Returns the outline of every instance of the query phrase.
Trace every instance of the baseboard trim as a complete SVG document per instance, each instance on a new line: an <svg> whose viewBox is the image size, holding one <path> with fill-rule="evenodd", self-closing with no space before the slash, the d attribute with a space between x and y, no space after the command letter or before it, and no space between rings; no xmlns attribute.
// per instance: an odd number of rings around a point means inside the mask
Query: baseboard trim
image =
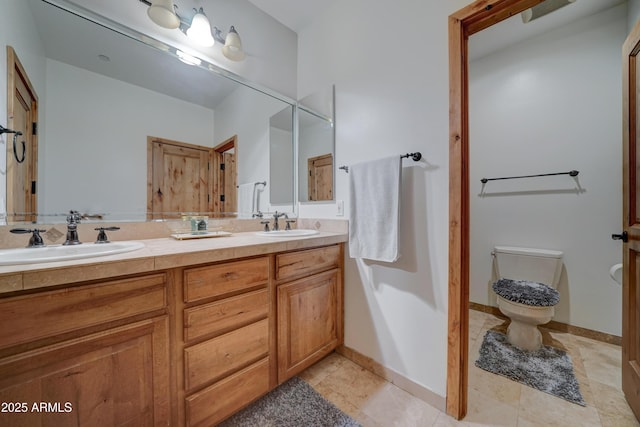
<svg viewBox="0 0 640 427"><path fill-rule="evenodd" d="M621 337L614 335L592 330L563 323L552 320L548 323L542 326L542 327L560 332L571 333L571 334L615 345L621 346ZM490 306L473 302L469 302L470 309L494 315L504 319L508 319L500 311L498 307Z"/></svg>
<svg viewBox="0 0 640 427"><path fill-rule="evenodd" d="M335 351L365 369L377 375L437 409L442 412L446 412L446 398L413 381L399 373L354 350L343 345L338 347Z"/></svg>

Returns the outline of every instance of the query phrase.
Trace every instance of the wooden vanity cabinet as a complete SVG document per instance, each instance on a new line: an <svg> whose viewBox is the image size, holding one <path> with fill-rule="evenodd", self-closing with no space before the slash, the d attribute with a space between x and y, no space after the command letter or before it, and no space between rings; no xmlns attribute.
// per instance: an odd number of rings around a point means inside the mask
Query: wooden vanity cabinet
<svg viewBox="0 0 640 427"><path fill-rule="evenodd" d="M0 412L0 426L62 425L67 426L209 426L217 424L289 378L322 358L343 342L342 268L343 244L327 246L270 254L203 265L172 268L164 271L99 281L78 283L62 288L0 298L0 402L15 413Z"/></svg>
<svg viewBox="0 0 640 427"><path fill-rule="evenodd" d="M343 306L342 263L343 255L342 244L281 254L276 255L277 299L278 369L278 382L281 383L320 360L343 342Z"/></svg>
<svg viewBox="0 0 640 427"><path fill-rule="evenodd" d="M270 352L273 340L269 314L271 310L270 281L270 256L227 262L201 267L185 269L183 286L184 312L183 339L185 418L187 426L209 426L214 425L269 391L271 384L270 378L271 366Z"/></svg>
<svg viewBox="0 0 640 427"><path fill-rule="evenodd" d="M170 424L171 406L169 355L169 325L167 313L167 282L164 273L0 299L0 405L0 426L62 425L67 426L113 426L118 425L165 426Z"/></svg>

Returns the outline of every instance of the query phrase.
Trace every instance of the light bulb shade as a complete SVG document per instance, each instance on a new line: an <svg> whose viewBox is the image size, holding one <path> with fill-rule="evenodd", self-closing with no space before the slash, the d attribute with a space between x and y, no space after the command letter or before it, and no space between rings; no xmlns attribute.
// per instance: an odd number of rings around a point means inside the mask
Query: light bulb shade
<svg viewBox="0 0 640 427"><path fill-rule="evenodd" d="M224 46L222 49L223 55L229 59L235 61L240 61L244 59L246 55L243 50L241 41L239 36L237 32L232 25L226 37Z"/></svg>
<svg viewBox="0 0 640 427"><path fill-rule="evenodd" d="M153 22L162 27L169 29L175 29L179 27L180 21L178 17L175 13L172 0L153 0L151 5L147 11L148 15Z"/></svg>
<svg viewBox="0 0 640 427"><path fill-rule="evenodd" d="M193 40L197 43L202 46L209 47L214 45L214 39L211 33L211 28L210 23L204 12L202 8L200 9L193 18L190 28L186 32L187 36Z"/></svg>

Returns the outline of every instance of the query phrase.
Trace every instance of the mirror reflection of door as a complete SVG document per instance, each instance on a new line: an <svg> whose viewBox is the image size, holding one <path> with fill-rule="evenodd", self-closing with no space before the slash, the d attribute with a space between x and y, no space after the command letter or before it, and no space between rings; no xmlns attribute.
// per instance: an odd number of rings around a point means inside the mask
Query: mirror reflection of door
<svg viewBox="0 0 640 427"><path fill-rule="evenodd" d="M214 197L213 206L213 211L217 213L231 213L237 211L237 167L236 163L237 153L237 148L236 143L237 137L235 135L213 148L213 193Z"/></svg>
<svg viewBox="0 0 640 427"><path fill-rule="evenodd" d="M318 201L333 200L333 158L331 153L315 157L313 157L308 159L308 197L309 201Z"/></svg>
<svg viewBox="0 0 640 427"><path fill-rule="evenodd" d="M154 137L148 137L147 144L147 154L148 158L147 171L147 215L149 219L172 218L180 217L182 213L203 213L211 211L210 206L210 197L211 181L209 171L211 148Z"/></svg>
<svg viewBox="0 0 640 427"><path fill-rule="evenodd" d="M38 146L37 133L38 107L38 97L26 73L13 48L7 46L8 93L7 100L7 128L23 133L15 139L15 147L13 134L5 134L7 161L6 173L7 185L7 212L12 221L36 221L37 199L36 193L38 158L37 160Z"/></svg>
<svg viewBox="0 0 640 427"><path fill-rule="evenodd" d="M628 37L623 48L623 118L624 122L623 131L624 148L623 153L623 230L627 233L628 237L624 244L623 254L622 361L622 388L629 405L638 419L640 419L640 302L640 271L638 267L640 258L640 192L638 172L639 160L637 155L640 132L640 98L638 90L640 86L640 22L638 22Z"/></svg>

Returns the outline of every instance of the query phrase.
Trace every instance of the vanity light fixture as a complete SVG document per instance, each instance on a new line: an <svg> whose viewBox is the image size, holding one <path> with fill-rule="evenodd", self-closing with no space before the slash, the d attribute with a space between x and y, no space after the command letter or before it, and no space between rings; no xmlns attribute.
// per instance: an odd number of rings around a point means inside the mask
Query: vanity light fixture
<svg viewBox="0 0 640 427"><path fill-rule="evenodd" d="M212 35L210 22L206 16L202 7L201 6L192 19L191 26L186 31L186 35L200 45L206 47L213 46L215 41Z"/></svg>
<svg viewBox="0 0 640 427"><path fill-rule="evenodd" d="M198 44L205 47L213 46L216 40L223 45L222 52L225 57L233 61L242 61L246 56L239 35L233 25L226 36L216 26L212 28L209 20L205 14L203 8L193 9L195 13L190 23L185 20L175 12L175 7L172 0L138 0L149 7L147 13L151 20L156 24L164 28L171 29L179 29L188 37L193 40Z"/></svg>
<svg viewBox="0 0 640 427"><path fill-rule="evenodd" d="M229 31L224 42L224 46L222 48L222 52L224 56L231 60L236 61L242 61L246 55L242 48L241 40L237 32L232 25Z"/></svg>
<svg viewBox="0 0 640 427"><path fill-rule="evenodd" d="M156 24L164 28L171 29L177 29L180 25L180 20L175 12L172 0L152 0L147 12L150 19Z"/></svg>

